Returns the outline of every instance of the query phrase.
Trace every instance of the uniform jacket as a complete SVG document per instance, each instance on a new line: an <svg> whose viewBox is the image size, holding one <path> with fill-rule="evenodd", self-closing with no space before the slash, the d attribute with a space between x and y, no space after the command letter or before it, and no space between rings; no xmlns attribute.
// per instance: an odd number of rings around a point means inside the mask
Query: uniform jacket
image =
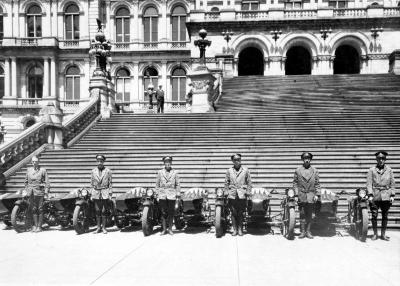
<svg viewBox="0 0 400 286"><path fill-rule="evenodd" d="M100 175L100 171L97 167L92 170L91 175L92 198L93 199L110 199L112 194L112 174L111 170L106 167L102 170Z"/></svg>
<svg viewBox="0 0 400 286"><path fill-rule="evenodd" d="M301 167L297 168L294 174L293 185L293 189L298 196L299 202L306 203L313 203L315 195L320 195L320 191L319 174L318 170L311 165L308 170L303 166L299 166Z"/></svg>
<svg viewBox="0 0 400 286"><path fill-rule="evenodd" d="M159 101L164 101L164 91L162 90L157 89L155 95L156 93L156 100Z"/></svg>
<svg viewBox="0 0 400 286"><path fill-rule="evenodd" d="M28 196L30 196L32 193L37 196L43 196L44 194L49 192L50 185L46 169L41 167L37 170L36 171L33 167L29 167L27 171L25 179L25 188Z"/></svg>
<svg viewBox="0 0 400 286"><path fill-rule="evenodd" d="M177 195L180 194L180 180L178 172L173 169L172 169L168 172L167 172L164 167L163 169L159 170L157 174L156 183L156 190L159 199L164 199L175 200Z"/></svg>
<svg viewBox="0 0 400 286"><path fill-rule="evenodd" d="M229 168L226 173L225 182L225 190L228 194L228 198L235 199L237 195L240 199L244 199L246 193L249 194L251 193L252 185L251 176L250 172L247 168L242 166L237 172L234 167Z"/></svg>
<svg viewBox="0 0 400 286"><path fill-rule="evenodd" d="M393 172L389 166L385 165L383 169L379 170L376 166L372 167L368 170L367 177L367 188L368 194L373 194L373 201L389 201L390 197L395 195L395 182Z"/></svg>

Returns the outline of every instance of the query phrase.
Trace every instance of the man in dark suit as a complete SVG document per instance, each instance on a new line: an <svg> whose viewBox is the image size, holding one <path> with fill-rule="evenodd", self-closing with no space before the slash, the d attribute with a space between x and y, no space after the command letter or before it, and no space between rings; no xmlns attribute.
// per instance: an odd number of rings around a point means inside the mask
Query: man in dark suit
<svg viewBox="0 0 400 286"><path fill-rule="evenodd" d="M388 219L388 212L390 207L394 200L395 194L395 184L393 170L385 164L388 153L385 151L379 151L375 153L377 164L369 169L367 175L367 190L369 195L371 214L372 212L372 226L374 234L371 240L376 240L378 237L377 224L377 220L379 209L381 209L382 216L381 235L380 239L388 241L390 237L386 236L386 231Z"/></svg>
<svg viewBox="0 0 400 286"><path fill-rule="evenodd" d="M93 233L100 233L101 231L105 234L107 233L106 226L106 215L108 200L111 199L112 193L112 173L110 169L104 166L104 163L106 159L105 155L98 154L100 155L96 155L97 164L98 166L92 170L91 175L92 199L94 200L95 206L97 225L97 230Z"/></svg>
<svg viewBox="0 0 400 286"><path fill-rule="evenodd" d="M160 84L158 89L156 91L157 109L157 113L164 113L164 91L162 89L162 85Z"/></svg>
<svg viewBox="0 0 400 286"><path fill-rule="evenodd" d="M300 222L301 233L299 237L301 239L306 237L312 239L311 229L312 213L314 208L314 204L320 194L319 173L317 169L311 166L311 161L313 156L310 152L305 152L300 156L303 161L303 165L296 169L294 175L293 184L293 188L298 197L299 202Z"/></svg>
<svg viewBox="0 0 400 286"><path fill-rule="evenodd" d="M238 233L241 237L243 234L243 215L246 205L246 195L249 195L251 193L252 187L251 175L249 170L241 165L241 154L235 154L230 157L233 163L233 167L229 168L226 173L225 180L225 191L228 195L228 201L232 216L233 233L231 234L235 237Z"/></svg>

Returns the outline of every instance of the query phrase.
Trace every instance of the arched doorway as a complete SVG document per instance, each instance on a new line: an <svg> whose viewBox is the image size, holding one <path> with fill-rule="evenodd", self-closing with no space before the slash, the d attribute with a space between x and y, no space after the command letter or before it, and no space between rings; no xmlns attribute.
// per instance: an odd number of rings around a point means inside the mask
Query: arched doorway
<svg viewBox="0 0 400 286"><path fill-rule="evenodd" d="M353 47L349 45L342 45L337 48L335 52L335 56L333 68L334 70L334 74L356 74L360 73L360 59L358 51Z"/></svg>
<svg viewBox="0 0 400 286"><path fill-rule="evenodd" d="M288 75L294 75L311 74L311 55L309 51L305 48L301 46L294 46L289 49L286 54L285 70L285 74Z"/></svg>
<svg viewBox="0 0 400 286"><path fill-rule="evenodd" d="M256 75L263 75L264 73L264 60L263 53L257 48L253 47L249 47L244 49L239 53L238 74L239 76Z"/></svg>

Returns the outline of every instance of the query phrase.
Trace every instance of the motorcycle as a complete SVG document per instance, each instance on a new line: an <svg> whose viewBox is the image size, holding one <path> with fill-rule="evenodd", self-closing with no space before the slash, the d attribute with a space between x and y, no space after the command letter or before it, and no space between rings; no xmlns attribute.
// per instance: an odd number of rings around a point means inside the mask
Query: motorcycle
<svg viewBox="0 0 400 286"><path fill-rule="evenodd" d="M369 220L368 211L368 198L369 198L365 189L358 188L356 191L356 196L349 199L348 204L348 222L352 224L351 229L357 239L361 241L365 242L367 236Z"/></svg>
<svg viewBox="0 0 400 286"><path fill-rule="evenodd" d="M274 190L271 192L264 188L252 188L251 194L246 196L246 206L244 216L243 228L247 229L249 225L253 224L258 226L263 225L270 228L273 223L271 215L271 209L270 205L271 193L274 193Z"/></svg>
<svg viewBox="0 0 400 286"><path fill-rule="evenodd" d="M156 198L156 194L154 190L150 188L146 190L143 202L142 219L142 229L144 236L148 236L152 234L153 232L153 228L155 225L159 225L161 221L161 212Z"/></svg>
<svg viewBox="0 0 400 286"><path fill-rule="evenodd" d="M175 205L175 209L174 222L176 229L180 230L184 228L186 225L193 226L201 224L207 221L205 213L205 207L206 203L207 193L204 189L200 188L191 188L185 192L181 192L177 197Z"/></svg>
<svg viewBox="0 0 400 286"><path fill-rule="evenodd" d="M88 232L89 228L96 225L96 213L94 203L91 199L91 188L82 188L77 190L78 198L76 199L74 212L73 215L73 225L75 230L77 234L82 234ZM114 216L115 210L115 205L112 199L107 200L106 223L106 227L110 227L114 226L115 222Z"/></svg>
<svg viewBox="0 0 400 286"><path fill-rule="evenodd" d="M230 220L229 219L229 214L230 214L229 210L227 197L222 188L217 188L215 194L215 202L214 206L215 214L215 223L214 221L215 229L215 233L217 238L219 238L223 236L228 228ZM211 199L210 195L208 199Z"/></svg>
<svg viewBox="0 0 400 286"><path fill-rule="evenodd" d="M0 198L0 218L4 223L7 227L12 227L11 218L11 214L14 207L15 202L21 199L23 190L21 190L14 193L6 193L1 195Z"/></svg>
<svg viewBox="0 0 400 286"><path fill-rule="evenodd" d="M295 209L297 204L296 197L295 193L293 189L286 189L285 191L285 195L281 203L281 212L280 212L282 220L281 225L281 232L283 236L290 240L294 239L294 231L296 218Z"/></svg>
<svg viewBox="0 0 400 286"><path fill-rule="evenodd" d="M128 226L132 224L141 222L141 218L143 207L143 196L147 193L145 188L138 187L116 197L115 202L115 220L116 226L120 229Z"/></svg>
<svg viewBox="0 0 400 286"><path fill-rule="evenodd" d="M73 190L67 194L52 196L49 197L49 201L51 202L52 208L52 212L45 215L48 221L54 221L54 224L60 225L62 229L73 225L73 215L75 207L75 202L79 196L77 190Z"/></svg>

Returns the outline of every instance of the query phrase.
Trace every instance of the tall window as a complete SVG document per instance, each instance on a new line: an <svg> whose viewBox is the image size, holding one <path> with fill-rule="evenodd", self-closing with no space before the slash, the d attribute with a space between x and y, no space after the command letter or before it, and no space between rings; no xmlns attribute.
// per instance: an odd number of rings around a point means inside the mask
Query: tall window
<svg viewBox="0 0 400 286"><path fill-rule="evenodd" d="M116 13L116 41L119 42L129 42L130 40L130 14L128 9L123 7L123 8L118 9Z"/></svg>
<svg viewBox="0 0 400 286"><path fill-rule="evenodd" d="M116 101L119 102L129 102L130 100L130 73L127 69L123 68L122 68L117 71L116 78Z"/></svg>
<svg viewBox="0 0 400 286"><path fill-rule="evenodd" d="M78 40L80 35L79 34L79 8L76 4L71 4L66 8L65 13L65 38L68 40Z"/></svg>
<svg viewBox="0 0 400 286"><path fill-rule="evenodd" d="M43 92L43 72L42 68L36 65L29 70L28 75L28 97L31 98L42 98Z"/></svg>
<svg viewBox="0 0 400 286"><path fill-rule="evenodd" d="M76 66L72 66L67 69L65 77L66 77L65 82L66 80L66 101L76 101L80 99L80 71L78 67Z"/></svg>
<svg viewBox="0 0 400 286"><path fill-rule="evenodd" d="M144 81L143 79L144 87L144 91L146 91L150 83L152 83L155 90L158 86L158 73L156 69L152 67L148 67L144 72Z"/></svg>
<svg viewBox="0 0 400 286"><path fill-rule="evenodd" d="M0 98L1 100L4 96L4 71L2 67L0 67Z"/></svg>
<svg viewBox="0 0 400 286"><path fill-rule="evenodd" d="M290 1L285 3L285 9L289 10L298 9L302 9L302 0L290 0Z"/></svg>
<svg viewBox="0 0 400 286"><path fill-rule="evenodd" d="M259 2L257 1L243 1L241 6L241 10L248 11L252 11L259 10Z"/></svg>
<svg viewBox="0 0 400 286"><path fill-rule="evenodd" d="M42 13L41 8L37 5L33 5L28 9L27 14L27 36L30 37L41 37L42 35Z"/></svg>
<svg viewBox="0 0 400 286"><path fill-rule="evenodd" d="M144 36L144 41L147 42L157 42L158 40L158 14L157 10L153 7L148 7L145 11L143 16Z"/></svg>
<svg viewBox="0 0 400 286"><path fill-rule="evenodd" d="M186 18L186 11L182 6L178 6L173 9L172 14L171 20L172 24L172 40L175 41L186 41L186 24L185 26Z"/></svg>
<svg viewBox="0 0 400 286"><path fill-rule="evenodd" d="M173 70L171 79L172 91L172 101L176 102L179 101L185 101L186 83L186 73L184 69L181 68L177 68Z"/></svg>
<svg viewBox="0 0 400 286"><path fill-rule="evenodd" d="M4 35L3 20L3 11L0 5L0 43L2 42Z"/></svg>

